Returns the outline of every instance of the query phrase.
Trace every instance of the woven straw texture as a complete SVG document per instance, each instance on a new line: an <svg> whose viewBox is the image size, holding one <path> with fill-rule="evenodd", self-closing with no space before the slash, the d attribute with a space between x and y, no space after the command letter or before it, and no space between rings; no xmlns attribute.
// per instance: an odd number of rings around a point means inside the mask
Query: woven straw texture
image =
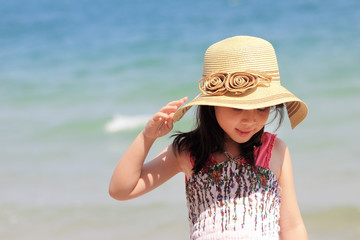
<svg viewBox="0 0 360 240"><path fill-rule="evenodd" d="M180 120L185 113L193 106L198 105L220 106L243 109L253 109L267 107L285 103L292 129L293 129L306 117L308 110L307 105L280 84L280 78L276 56L274 49L270 43L260 38L245 36L235 36L216 43L210 46L205 53L203 68L203 79L200 80L199 87L202 93L176 112L174 117L174 121ZM229 79L229 77L234 75L239 75L234 79ZM265 83L264 79L270 79ZM212 92L214 88L216 91Z"/></svg>

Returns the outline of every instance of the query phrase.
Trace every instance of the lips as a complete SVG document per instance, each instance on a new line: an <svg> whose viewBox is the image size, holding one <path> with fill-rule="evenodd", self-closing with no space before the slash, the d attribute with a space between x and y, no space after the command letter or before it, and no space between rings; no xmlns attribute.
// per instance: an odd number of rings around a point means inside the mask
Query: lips
<svg viewBox="0 0 360 240"><path fill-rule="evenodd" d="M250 135L252 131L250 130L242 130L236 129L236 132L242 137L246 137Z"/></svg>

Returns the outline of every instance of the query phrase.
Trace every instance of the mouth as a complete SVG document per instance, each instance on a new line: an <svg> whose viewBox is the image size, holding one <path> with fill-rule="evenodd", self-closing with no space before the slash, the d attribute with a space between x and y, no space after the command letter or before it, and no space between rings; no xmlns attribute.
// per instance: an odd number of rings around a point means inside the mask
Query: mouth
<svg viewBox="0 0 360 240"><path fill-rule="evenodd" d="M250 135L252 131L250 130L242 130L236 129L236 132L242 137L246 137Z"/></svg>

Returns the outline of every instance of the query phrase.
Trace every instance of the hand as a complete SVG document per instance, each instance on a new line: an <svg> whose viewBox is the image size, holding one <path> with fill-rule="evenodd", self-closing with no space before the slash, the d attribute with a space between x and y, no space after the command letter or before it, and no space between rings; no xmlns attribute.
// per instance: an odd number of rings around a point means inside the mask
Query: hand
<svg viewBox="0 0 360 240"><path fill-rule="evenodd" d="M183 98L169 103L158 111L155 115L151 117L143 131L144 136L146 136L146 137L154 140L167 134L172 130L173 126L173 117L175 113L179 108L181 105L187 101L187 97Z"/></svg>

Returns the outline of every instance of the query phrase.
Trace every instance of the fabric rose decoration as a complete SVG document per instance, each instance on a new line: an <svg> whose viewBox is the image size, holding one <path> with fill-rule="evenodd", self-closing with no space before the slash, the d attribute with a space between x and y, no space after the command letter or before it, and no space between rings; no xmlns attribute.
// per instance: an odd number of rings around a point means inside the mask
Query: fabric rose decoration
<svg viewBox="0 0 360 240"><path fill-rule="evenodd" d="M233 73L214 73L210 74L203 78L199 82L199 88L204 95L211 95L215 96L227 94L225 93L229 92L235 94L239 94L243 93L249 89L254 88L258 86L268 86L271 81L271 77L263 73L249 72L235 72Z"/></svg>
<svg viewBox="0 0 360 240"><path fill-rule="evenodd" d="M228 78L229 74L225 73L216 73L208 75L199 81L199 87L203 94L206 95L221 95L225 92L227 91L225 87L225 82Z"/></svg>

